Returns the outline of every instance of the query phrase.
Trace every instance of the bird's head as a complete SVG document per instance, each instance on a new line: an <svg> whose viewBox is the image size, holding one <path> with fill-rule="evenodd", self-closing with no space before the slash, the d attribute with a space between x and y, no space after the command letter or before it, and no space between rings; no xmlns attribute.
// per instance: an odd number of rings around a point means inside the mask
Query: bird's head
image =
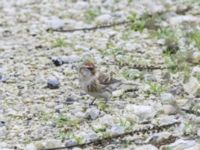
<svg viewBox="0 0 200 150"><path fill-rule="evenodd" d="M95 64L91 61L88 60L84 62L80 65L79 70L79 74L84 78L88 78L94 76L96 73L96 68Z"/></svg>

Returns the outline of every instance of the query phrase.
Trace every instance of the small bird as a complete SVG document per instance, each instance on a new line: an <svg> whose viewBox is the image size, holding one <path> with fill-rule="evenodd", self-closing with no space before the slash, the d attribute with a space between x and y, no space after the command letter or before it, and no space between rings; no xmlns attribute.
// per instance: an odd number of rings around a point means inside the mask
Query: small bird
<svg viewBox="0 0 200 150"><path fill-rule="evenodd" d="M95 98L105 98L103 99L107 102L112 96L112 91L114 90L112 86L112 85L116 83L120 83L120 81L113 78L112 75L114 74L110 73L110 74L99 73L96 71L96 67L94 63L90 61L84 61L80 66L78 70L79 76L80 87L88 94L94 97L94 100L89 104L91 105L95 103L93 102L97 99Z"/></svg>

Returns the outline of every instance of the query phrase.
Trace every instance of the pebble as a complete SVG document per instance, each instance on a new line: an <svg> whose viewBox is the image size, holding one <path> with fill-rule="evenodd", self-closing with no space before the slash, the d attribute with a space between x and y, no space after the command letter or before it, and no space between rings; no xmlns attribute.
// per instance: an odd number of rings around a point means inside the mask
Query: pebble
<svg viewBox="0 0 200 150"><path fill-rule="evenodd" d="M163 115L165 116L161 116L157 119L157 123L160 125L163 125L170 124L180 121L180 119L179 119L174 115L169 115L171 116Z"/></svg>
<svg viewBox="0 0 200 150"><path fill-rule="evenodd" d="M94 107L93 108L89 108L86 112L85 116L86 118L94 120L98 118L97 117L101 114L100 113L99 109L98 109Z"/></svg>
<svg viewBox="0 0 200 150"><path fill-rule="evenodd" d="M112 22L113 20L112 16L108 14L104 14L99 16L95 19L95 22L97 25L108 24Z"/></svg>
<svg viewBox="0 0 200 150"><path fill-rule="evenodd" d="M62 56L61 58L63 63L76 63L80 61L81 59L81 57L77 55L70 55L68 56Z"/></svg>
<svg viewBox="0 0 200 150"><path fill-rule="evenodd" d="M174 115L178 113L177 107L176 107L172 105L165 104L164 106L163 104L163 109L165 114L168 115Z"/></svg>
<svg viewBox="0 0 200 150"><path fill-rule="evenodd" d="M115 125L113 126L112 127L109 131L110 131L112 135L116 135L123 134L125 130L124 129L122 126Z"/></svg>
<svg viewBox="0 0 200 150"><path fill-rule="evenodd" d="M75 140L70 139L65 141L65 146L72 146L77 144Z"/></svg>
<svg viewBox="0 0 200 150"><path fill-rule="evenodd" d="M55 66L61 66L63 63L62 59L58 57L59 58L52 58L52 62L53 62Z"/></svg>
<svg viewBox="0 0 200 150"><path fill-rule="evenodd" d="M197 134L200 138L200 128L198 128L197 130Z"/></svg>
<svg viewBox="0 0 200 150"><path fill-rule="evenodd" d="M89 8L89 3L86 1L77 1L74 6L74 9L79 10L83 10Z"/></svg>
<svg viewBox="0 0 200 150"><path fill-rule="evenodd" d="M49 76L47 83L47 87L51 89L58 89L60 86L60 82L59 81L56 77L52 76L50 78Z"/></svg>
<svg viewBox="0 0 200 150"><path fill-rule="evenodd" d="M189 95L194 96L199 96L200 94L200 81L194 77L190 77L189 81L183 85L184 89Z"/></svg>
<svg viewBox="0 0 200 150"><path fill-rule="evenodd" d="M191 23L195 22L198 23L200 22L200 18L192 15L187 15L181 16L183 15L176 15L178 16L170 17L169 19L169 23L172 25L176 25L180 24L184 22Z"/></svg>
<svg viewBox="0 0 200 150"><path fill-rule="evenodd" d="M195 66L194 68L193 66L192 73L194 75L198 73L200 73L200 67L199 66Z"/></svg>
<svg viewBox="0 0 200 150"><path fill-rule="evenodd" d="M0 137L6 137L7 133L8 133L6 127L4 126L0 128Z"/></svg>
<svg viewBox="0 0 200 150"><path fill-rule="evenodd" d="M159 150L154 146L149 144L147 145L139 146L135 147L135 149L133 150Z"/></svg>
<svg viewBox="0 0 200 150"><path fill-rule="evenodd" d="M179 139L177 140L173 143L166 146L164 146L160 149L164 149L164 147L166 147L170 149L179 150L200 150L196 148L195 149L196 145L200 145L198 144L193 140L187 140Z"/></svg>
<svg viewBox="0 0 200 150"><path fill-rule="evenodd" d="M194 52L192 55L192 62L195 63L200 63L200 52Z"/></svg>
<svg viewBox="0 0 200 150"><path fill-rule="evenodd" d="M30 144L29 144L24 148L27 150L37 150L37 147L32 143Z"/></svg>
<svg viewBox="0 0 200 150"><path fill-rule="evenodd" d="M175 99L175 97L170 93L162 93L160 97L162 104L170 104L174 103Z"/></svg>
<svg viewBox="0 0 200 150"><path fill-rule="evenodd" d="M6 147L9 147L8 143L4 142L0 142L0 149L3 150L9 150L11 149L6 149Z"/></svg>
<svg viewBox="0 0 200 150"><path fill-rule="evenodd" d="M70 97L68 97L64 102L64 104L70 105L74 103L76 100L74 98Z"/></svg>
<svg viewBox="0 0 200 150"><path fill-rule="evenodd" d="M160 133L155 133L148 138L145 142L149 142L147 143L152 144L154 145L160 143L164 140L168 138L171 134L168 132L162 132Z"/></svg>
<svg viewBox="0 0 200 150"><path fill-rule="evenodd" d="M48 23L49 28L54 29L59 29L63 27L65 23L64 22L64 21L55 16L54 15L51 19L47 20L47 25Z"/></svg>
<svg viewBox="0 0 200 150"><path fill-rule="evenodd" d="M90 131L85 132L87 133L84 138L85 138L85 141L88 142L93 141L98 138L98 134L97 136L96 132L90 130Z"/></svg>
<svg viewBox="0 0 200 150"><path fill-rule="evenodd" d="M4 121L0 121L0 127L1 127L5 126L5 122Z"/></svg>
<svg viewBox="0 0 200 150"><path fill-rule="evenodd" d="M120 90L113 91L112 94L113 97L119 97L123 95L124 91L125 90L120 89Z"/></svg>
<svg viewBox="0 0 200 150"><path fill-rule="evenodd" d="M126 109L125 107L125 111L130 112L128 113L132 113L136 115L140 118L141 121L147 120L153 118L156 114L156 110L153 110L155 109L151 106L145 105L143 105L127 104Z"/></svg>
<svg viewBox="0 0 200 150"><path fill-rule="evenodd" d="M53 139L49 139L44 141L45 148L49 148L60 147L63 145L64 147L64 144L60 141L62 140Z"/></svg>
<svg viewBox="0 0 200 150"><path fill-rule="evenodd" d="M109 114L104 115L103 117L99 118L99 122L100 122L105 125L109 126L113 126L114 124L114 117Z"/></svg>

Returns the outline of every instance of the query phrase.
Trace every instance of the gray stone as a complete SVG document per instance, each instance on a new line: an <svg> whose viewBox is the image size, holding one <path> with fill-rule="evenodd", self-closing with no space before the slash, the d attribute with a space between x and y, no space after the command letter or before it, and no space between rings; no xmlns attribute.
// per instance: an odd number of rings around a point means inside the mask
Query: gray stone
<svg viewBox="0 0 200 150"><path fill-rule="evenodd" d="M163 106L163 110L165 114L169 115L173 115L177 114L179 110L178 110L176 106L167 104L164 104Z"/></svg>
<svg viewBox="0 0 200 150"><path fill-rule="evenodd" d="M114 135L123 134L124 132L124 128L122 126L114 125L115 126L111 126L113 127L109 130L113 136Z"/></svg>
<svg viewBox="0 0 200 150"><path fill-rule="evenodd" d="M0 127L1 127L5 126L5 122L4 121L0 121Z"/></svg>
<svg viewBox="0 0 200 150"><path fill-rule="evenodd" d="M149 145L138 146L134 148L136 149L133 150L159 150L154 146L149 144Z"/></svg>
<svg viewBox="0 0 200 150"><path fill-rule="evenodd" d="M56 77L52 76L48 78L47 83L47 87L51 89L58 89L60 87L60 83L58 79Z"/></svg>
<svg viewBox="0 0 200 150"><path fill-rule="evenodd" d="M6 149L7 148L5 147L9 147L8 143L4 142L0 142L0 149L3 150L5 149L6 150L10 150L11 149Z"/></svg>
<svg viewBox="0 0 200 150"><path fill-rule="evenodd" d="M175 25L180 24L184 22L191 23L195 22L198 23L200 22L200 18L196 16L190 15L176 15L178 16L171 17L169 18L169 22L171 25Z"/></svg>
<svg viewBox="0 0 200 150"><path fill-rule="evenodd" d="M147 73L145 74L144 75L144 80L147 81L156 81L157 80L155 76L149 73L150 74Z"/></svg>
<svg viewBox="0 0 200 150"><path fill-rule="evenodd" d="M65 56L61 57L63 63L75 63L80 61L81 60L80 56L76 55L68 55L70 56Z"/></svg>
<svg viewBox="0 0 200 150"><path fill-rule="evenodd" d="M178 150L200 150L198 149L192 149L192 147L196 147L197 143L193 140L187 140L179 139L177 140L173 143L166 146L167 147L171 149Z"/></svg>
<svg viewBox="0 0 200 150"><path fill-rule="evenodd" d="M72 146L77 144L75 140L70 139L65 141L65 146Z"/></svg>
<svg viewBox="0 0 200 150"><path fill-rule="evenodd" d="M28 144L25 148L27 150L37 150L37 147L32 143Z"/></svg>
<svg viewBox="0 0 200 150"><path fill-rule="evenodd" d="M74 6L75 9L79 10L83 10L88 8L89 7L89 3L84 1L77 1Z"/></svg>
<svg viewBox="0 0 200 150"><path fill-rule="evenodd" d="M8 133L6 127L4 126L5 127L1 127L0 130L0 137L6 137L7 133Z"/></svg>
<svg viewBox="0 0 200 150"><path fill-rule="evenodd" d="M63 27L64 25L64 21L55 16L53 17L49 20L47 20L47 25L48 23L49 28L55 29L59 29Z"/></svg>
<svg viewBox="0 0 200 150"><path fill-rule="evenodd" d="M200 138L200 128L198 128L197 130L197 134Z"/></svg>
<svg viewBox="0 0 200 150"><path fill-rule="evenodd" d="M76 101L73 97L69 97L65 100L64 104L70 105L74 103Z"/></svg>
<svg viewBox="0 0 200 150"><path fill-rule="evenodd" d="M86 46L80 45L77 44L75 47L76 50L81 50L86 52L90 51L90 48Z"/></svg>
<svg viewBox="0 0 200 150"><path fill-rule="evenodd" d="M114 3L114 0L105 0L103 4L105 7L112 7Z"/></svg>
<svg viewBox="0 0 200 150"><path fill-rule="evenodd" d="M140 105L128 104L125 109L125 111L130 112L128 113L133 113L139 117L141 121L147 120L152 118L156 115L157 111L151 106L145 105Z"/></svg>
<svg viewBox="0 0 200 150"><path fill-rule="evenodd" d="M51 148L64 146L62 142L60 141L62 140L51 139L47 139L49 140L44 141L45 148Z"/></svg>
<svg viewBox="0 0 200 150"><path fill-rule="evenodd" d="M160 97L161 99L162 104L170 104L174 103L175 99L175 97L170 93L162 93Z"/></svg>
<svg viewBox="0 0 200 150"><path fill-rule="evenodd" d="M200 52L194 52L192 55L192 62L195 63L200 63Z"/></svg>
<svg viewBox="0 0 200 150"><path fill-rule="evenodd" d="M103 117L99 118L99 122L100 122L105 125L110 126L110 127L114 125L114 117L112 115L108 114L104 115Z"/></svg>
<svg viewBox="0 0 200 150"><path fill-rule="evenodd" d="M198 73L200 73L200 67L198 66L196 66L192 68L192 75L194 75Z"/></svg>
<svg viewBox="0 0 200 150"><path fill-rule="evenodd" d="M53 62L55 66L60 66L64 63L63 62L61 58L52 58L52 62Z"/></svg>
<svg viewBox="0 0 200 150"><path fill-rule="evenodd" d="M162 141L166 141L164 140L169 138L171 134L167 132L162 132L160 133L156 133L150 136L145 142L146 143L153 144L151 145L156 145L162 142Z"/></svg>
<svg viewBox="0 0 200 150"><path fill-rule="evenodd" d="M123 95L124 91L123 89L118 89L120 90L113 91L112 94L113 97L119 97Z"/></svg>
<svg viewBox="0 0 200 150"><path fill-rule="evenodd" d="M98 25L107 24L111 23L113 19L111 15L107 14L104 14L99 16L95 19L95 23Z"/></svg>
<svg viewBox="0 0 200 150"><path fill-rule="evenodd" d="M199 80L194 77L190 77L189 81L188 82L184 84L184 90L190 95L195 96L199 96L200 94L200 81L197 81Z"/></svg>
<svg viewBox="0 0 200 150"><path fill-rule="evenodd" d="M98 135L93 131L87 131L87 133L84 138L85 138L85 141L88 142L93 141L98 138Z"/></svg>
<svg viewBox="0 0 200 150"><path fill-rule="evenodd" d="M86 112L85 116L86 118L94 120L97 119L98 115L99 117L100 112L97 108L93 107L91 108L89 108Z"/></svg>
<svg viewBox="0 0 200 150"><path fill-rule="evenodd" d="M157 123L159 123L161 125L171 124L181 120L177 119L175 115L171 116L164 115L166 116L162 116L159 118L158 119Z"/></svg>

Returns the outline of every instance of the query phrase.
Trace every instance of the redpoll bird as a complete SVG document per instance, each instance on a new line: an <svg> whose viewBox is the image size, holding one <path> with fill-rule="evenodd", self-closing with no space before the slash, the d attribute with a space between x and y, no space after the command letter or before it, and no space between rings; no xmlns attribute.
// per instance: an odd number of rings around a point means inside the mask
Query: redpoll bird
<svg viewBox="0 0 200 150"><path fill-rule="evenodd" d="M87 61L80 65L78 72L79 72L79 80L81 88L82 89L88 94L94 97L94 100L90 103L93 104L96 98L104 98L106 102L111 98L112 94L112 90L113 90L111 85L117 82L120 82L117 80L112 78L112 74L106 75L108 74L98 73L96 71L96 67L93 62Z"/></svg>

